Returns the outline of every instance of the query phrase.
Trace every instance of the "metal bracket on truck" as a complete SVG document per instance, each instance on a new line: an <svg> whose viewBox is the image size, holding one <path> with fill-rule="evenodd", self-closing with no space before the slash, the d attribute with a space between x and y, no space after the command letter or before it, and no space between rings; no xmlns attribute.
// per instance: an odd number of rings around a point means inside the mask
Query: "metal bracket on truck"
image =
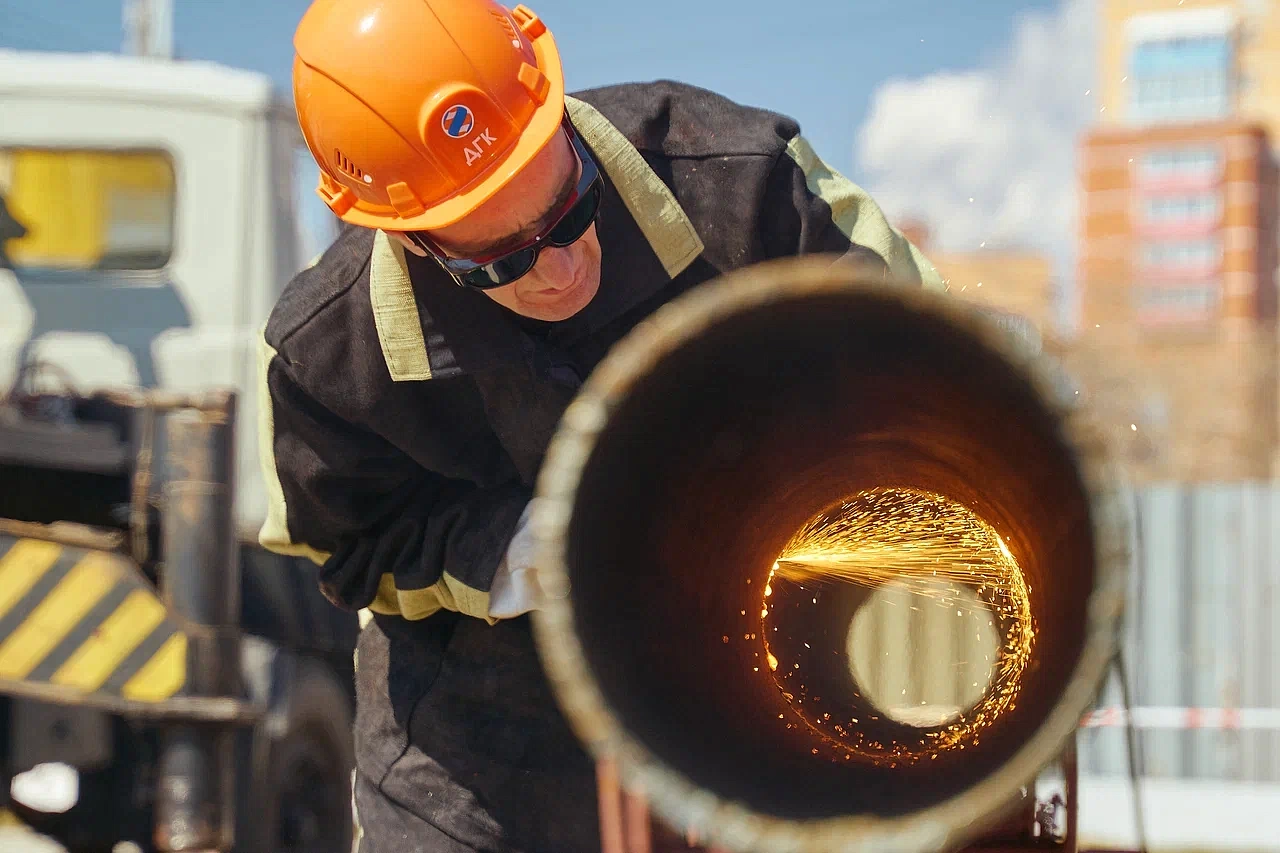
<svg viewBox="0 0 1280 853"><path fill-rule="evenodd" d="M0 519L0 672L0 693L60 704L74 704L137 718L253 723L264 710L234 698L185 696L190 629L181 615L166 606L157 589L119 549L124 537L70 524L36 525Z"/></svg>
<svg viewBox="0 0 1280 853"><path fill-rule="evenodd" d="M71 764L107 783L107 801L94 804L88 819L42 825L74 851L109 850L116 840L142 840L154 851L327 850L348 831L349 722L341 683L319 658L242 635L242 554L234 526L234 393L193 395L132 391L81 397L27 397L0 408L0 700L5 706L10 737L4 768L11 775L51 761ZM292 755L291 774L314 764L325 783L301 804L290 780L262 768L282 763ZM126 802L128 817L112 814L118 788L127 791L143 779L142 794ZM268 705L292 710L286 726L270 718ZM68 730L66 738L45 731L41 715ZM107 718L119 720L132 735L121 736Z"/></svg>

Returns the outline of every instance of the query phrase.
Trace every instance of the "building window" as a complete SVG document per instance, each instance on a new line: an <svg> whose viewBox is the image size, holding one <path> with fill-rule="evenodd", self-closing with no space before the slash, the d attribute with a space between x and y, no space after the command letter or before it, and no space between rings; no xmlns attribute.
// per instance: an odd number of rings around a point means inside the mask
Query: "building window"
<svg viewBox="0 0 1280 853"><path fill-rule="evenodd" d="M1217 146L1185 146L1174 148L1163 148L1147 152L1141 159L1139 167L1140 178L1147 181L1157 181L1172 178L1213 178L1221 175L1224 164L1224 157L1221 148Z"/></svg>
<svg viewBox="0 0 1280 853"><path fill-rule="evenodd" d="M1153 241L1143 244L1141 251L1141 263L1145 266L1173 268L1200 268L1218 265L1223 260L1223 244L1220 238L1208 238L1204 239Z"/></svg>
<svg viewBox="0 0 1280 853"><path fill-rule="evenodd" d="M1154 196L1149 196L1144 199L1142 208L1143 218L1146 223L1154 225L1166 225L1191 222L1196 223L1206 223L1217 222L1221 217L1223 208L1221 194L1214 192L1203 192Z"/></svg>
<svg viewBox="0 0 1280 853"><path fill-rule="evenodd" d="M172 162L165 153L154 151L107 151L47 149L0 149L0 196L4 206L0 216L0 253L16 269L82 270L155 270L167 264L173 249L176 183Z"/></svg>
<svg viewBox="0 0 1280 853"><path fill-rule="evenodd" d="M1165 37L1147 39L1133 43L1129 59L1130 115L1135 122L1193 120L1224 117L1231 112L1233 88L1233 46L1229 34L1171 34Z"/></svg>
<svg viewBox="0 0 1280 853"><path fill-rule="evenodd" d="M1155 324L1208 320L1215 314L1220 301L1221 289L1220 283L1213 281L1190 284L1164 285L1135 285L1132 289L1134 307L1140 323Z"/></svg>

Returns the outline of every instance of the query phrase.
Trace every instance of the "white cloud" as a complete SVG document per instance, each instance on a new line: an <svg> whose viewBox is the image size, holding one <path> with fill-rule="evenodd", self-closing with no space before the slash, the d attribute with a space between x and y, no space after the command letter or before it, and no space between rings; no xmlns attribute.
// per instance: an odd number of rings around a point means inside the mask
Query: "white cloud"
<svg viewBox="0 0 1280 853"><path fill-rule="evenodd" d="M1028 14L1018 21L1015 35L1000 64L964 73L940 73L916 79L888 81L875 93L866 123L859 130L855 151L859 178L892 218L919 217L928 223L936 246L956 251L1015 244L1047 251L1056 258L1060 272L1069 273L1076 235L1076 153L1080 133L1097 117L1101 104L1095 84L1095 0L1064 0L1057 12Z"/></svg>

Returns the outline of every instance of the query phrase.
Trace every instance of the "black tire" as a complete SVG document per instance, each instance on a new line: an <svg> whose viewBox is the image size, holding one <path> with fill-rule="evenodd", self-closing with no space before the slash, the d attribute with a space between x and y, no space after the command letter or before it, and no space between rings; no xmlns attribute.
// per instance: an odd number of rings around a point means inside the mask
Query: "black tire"
<svg viewBox="0 0 1280 853"><path fill-rule="evenodd" d="M284 732L270 742L265 775L250 819L252 843L236 846L249 853L351 853L354 827L351 803L351 775L354 764L352 737L353 717L349 693L341 688L331 670L316 661L301 660L290 690L288 722Z"/></svg>

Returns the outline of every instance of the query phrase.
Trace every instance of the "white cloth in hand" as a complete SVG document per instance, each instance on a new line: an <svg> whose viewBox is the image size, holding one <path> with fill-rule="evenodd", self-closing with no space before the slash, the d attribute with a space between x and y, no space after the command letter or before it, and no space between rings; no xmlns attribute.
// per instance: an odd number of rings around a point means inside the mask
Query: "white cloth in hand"
<svg viewBox="0 0 1280 853"><path fill-rule="evenodd" d="M496 573L490 588L489 615L498 619L511 618L538 609L542 602L542 591L538 581L536 567L534 563L534 541L529 521L532 505L532 501L525 508L517 524L516 532Z"/></svg>

